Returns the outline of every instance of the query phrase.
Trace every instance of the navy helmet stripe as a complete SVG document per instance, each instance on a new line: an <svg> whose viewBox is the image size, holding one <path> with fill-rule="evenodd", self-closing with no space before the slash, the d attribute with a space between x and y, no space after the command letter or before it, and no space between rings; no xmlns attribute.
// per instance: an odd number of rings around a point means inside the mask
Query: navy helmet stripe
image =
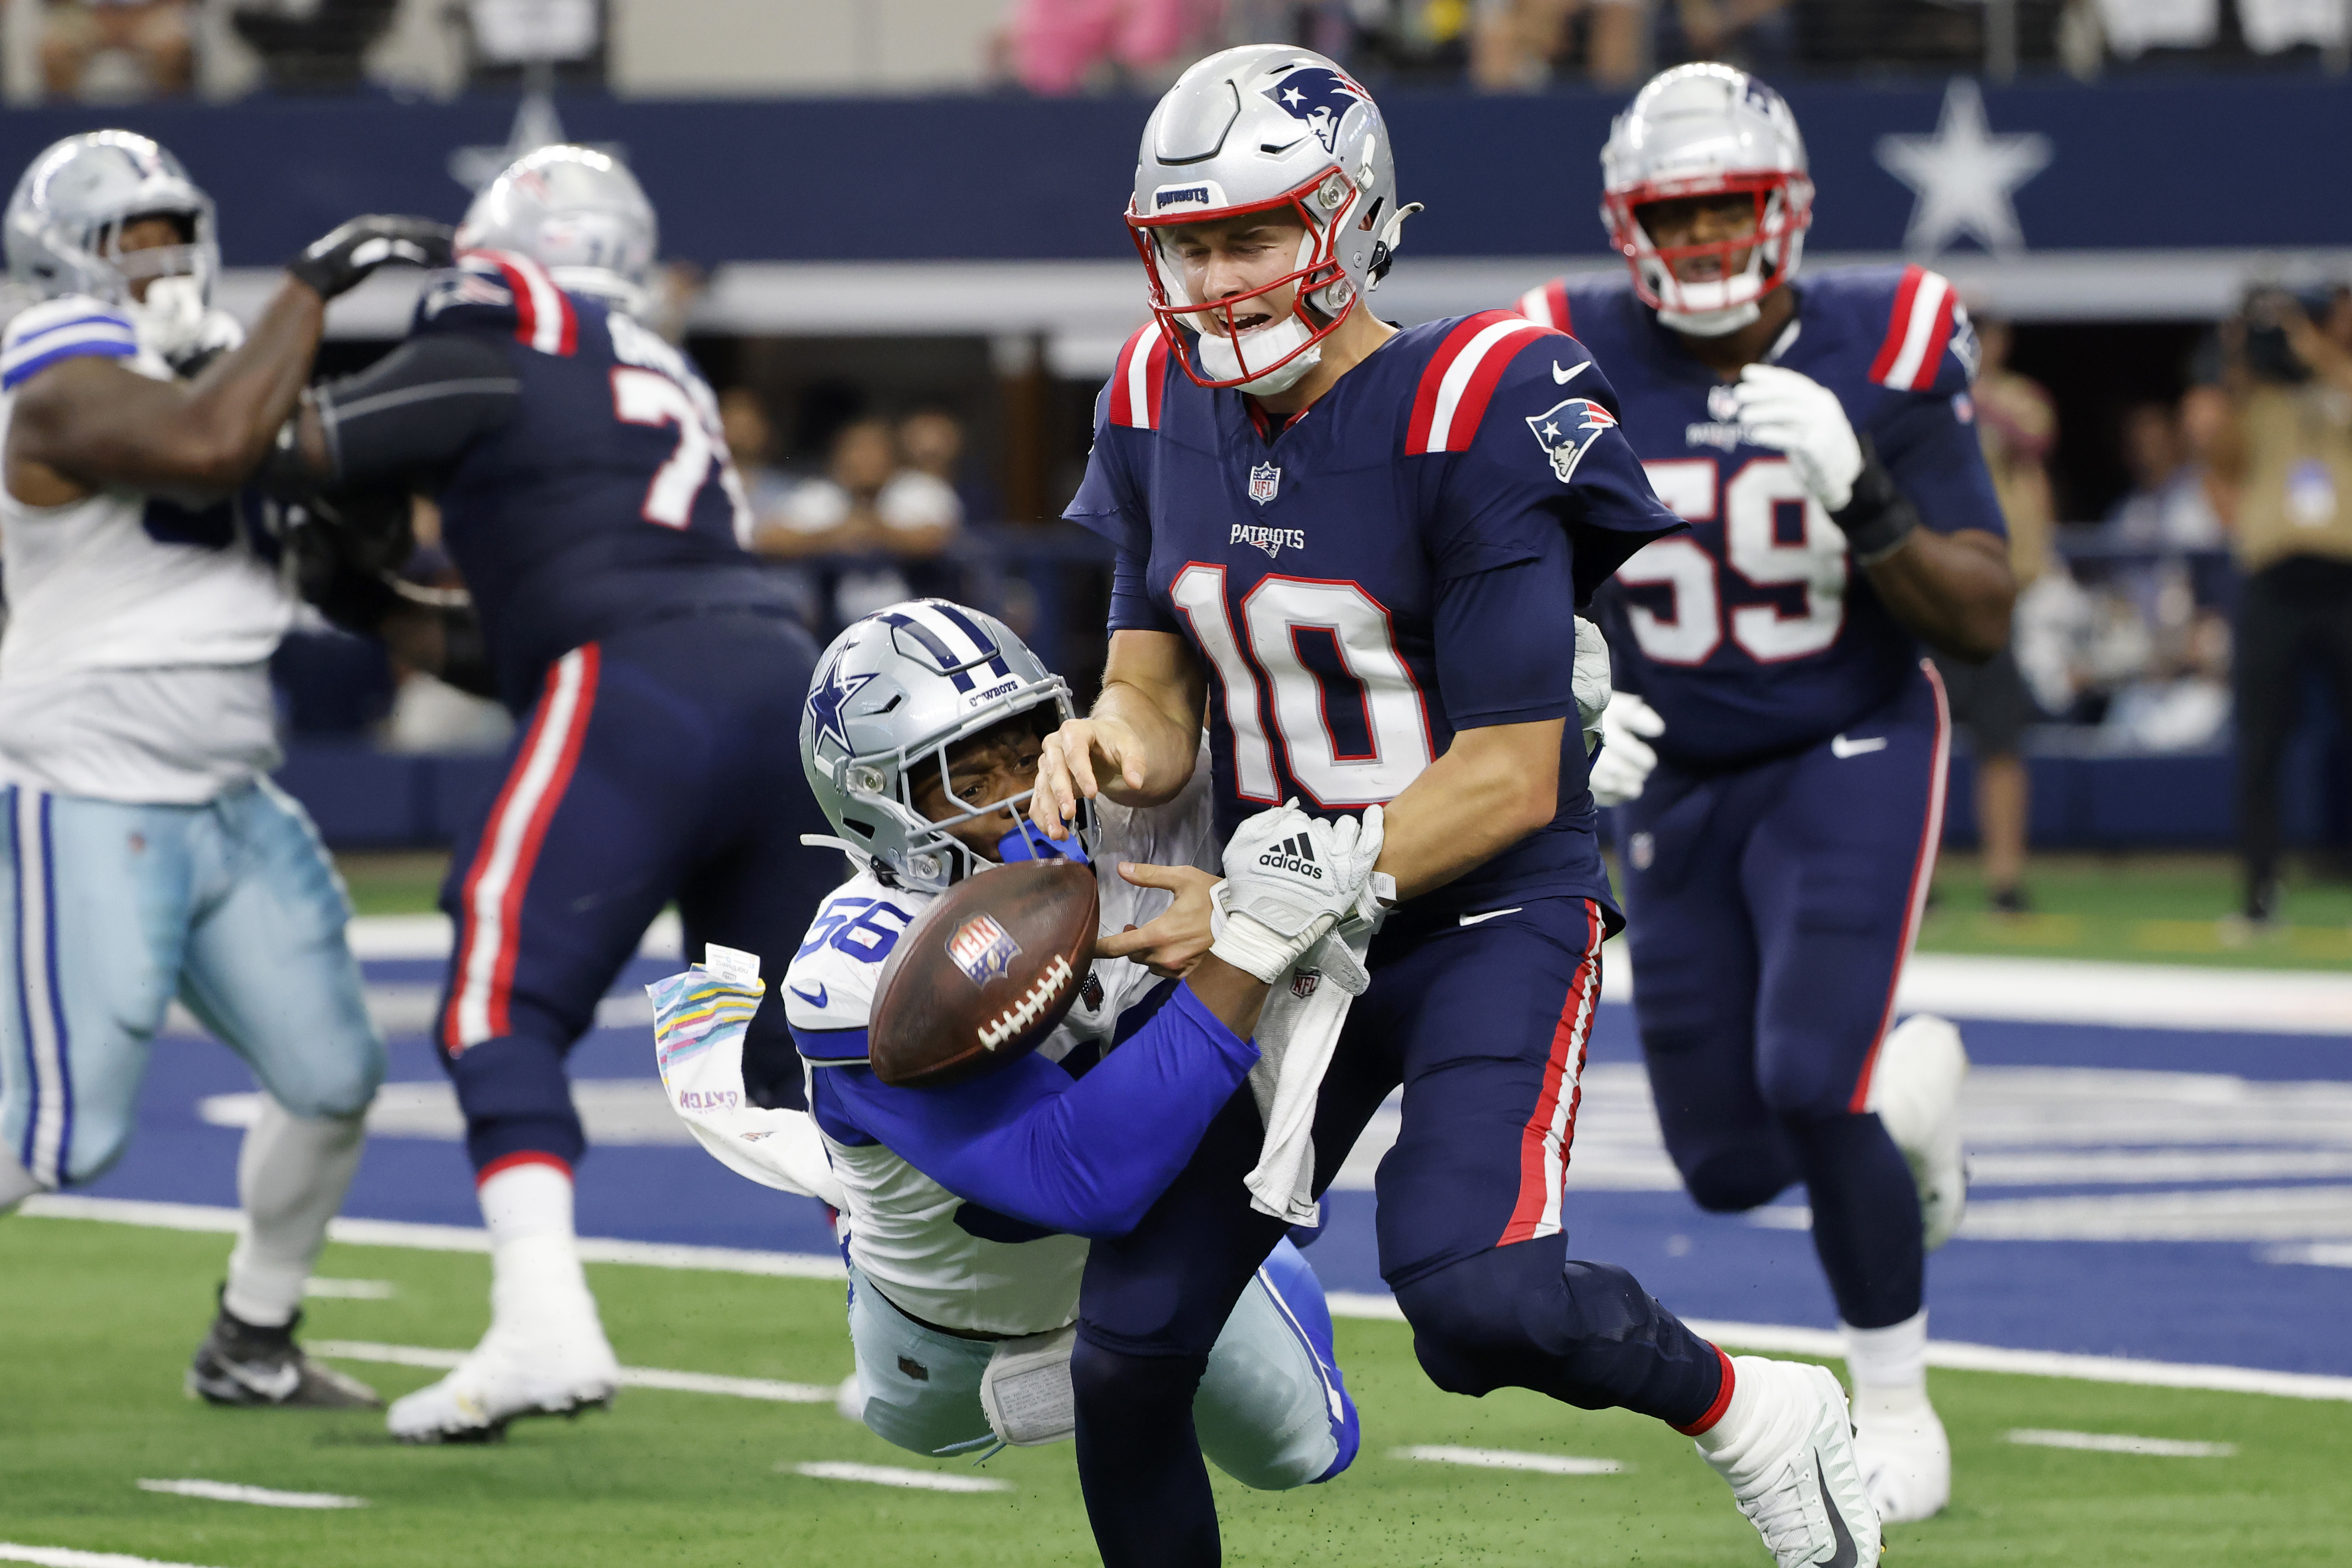
<svg viewBox="0 0 2352 1568"><path fill-rule="evenodd" d="M972 640L975 647L989 657L990 667L993 673L1001 676L1010 675L1012 672L1001 648L993 638L964 614L961 608L940 601L929 606Z"/></svg>
<svg viewBox="0 0 2352 1568"><path fill-rule="evenodd" d="M959 691L969 692L973 683L963 668L970 661L957 654L932 628L912 615L891 612L878 617L887 623L908 631L933 659L940 673L949 676Z"/></svg>

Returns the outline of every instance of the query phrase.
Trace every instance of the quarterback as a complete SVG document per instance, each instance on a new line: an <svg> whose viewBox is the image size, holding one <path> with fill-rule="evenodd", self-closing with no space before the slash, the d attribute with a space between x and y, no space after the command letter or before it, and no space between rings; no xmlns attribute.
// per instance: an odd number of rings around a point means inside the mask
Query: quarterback
<svg viewBox="0 0 2352 1568"><path fill-rule="evenodd" d="M1623 432L1610 380L1575 339L1499 310L1397 330L1374 318L1364 296L1387 269L1404 218L1389 129L1366 91L1327 59L1293 48L1256 46L1213 56L1184 73L1147 121L1128 218L1157 319L1130 340L1098 405L1095 451L1069 515L1118 545L1103 696L1046 744L1032 818L1057 838L1087 797L1148 807L1188 786L1206 723L1218 832L1292 795L1326 819L1385 807L1381 861L1396 904L1369 951L1370 986L1332 1056L1313 1126L1315 1184L1328 1184L1376 1107L1401 1084L1403 1126L1377 1176L1380 1260L1430 1377L1453 1393L1524 1386L1584 1407L1629 1407L1693 1435L1783 1564L1877 1558L1877 1520L1855 1477L1843 1395L1826 1371L1721 1354L1663 1308L1622 1268L1570 1258L1563 1189L1605 935L1620 924L1599 853L1571 676L1580 640L1570 611L1642 546L1685 526L1659 504ZM1088 1260L1075 1361L1080 1471L1097 1542L1113 1567L1218 1562L1217 1521L1187 1411L1214 1333L1284 1224L1251 1203L1243 1178L1264 1136L1255 1106L1236 1098L1211 1126L1192 1164L1130 1236L1097 1244ZM1167 918L1153 960L1171 967L1202 945Z"/></svg>
<svg viewBox="0 0 2352 1568"><path fill-rule="evenodd" d="M1939 1511L1949 1494L1949 1448L1926 1392L1924 1255L1957 1228L1965 1194L1954 1104L1967 1060L1948 1022L1919 1016L1892 1029L1896 982L1916 930L1939 841L1950 725L1940 682L1919 645L1978 663L2004 646L2012 591L2001 516L1971 421L1975 340L1948 281L1914 266L1842 269L1796 277L1813 191L1794 117L1769 87L1724 65L1692 65L1662 73L1618 119L1603 153L1604 219L1632 276L1553 283L1529 291L1521 308L1588 344L1621 390L1626 434L1657 491L1692 531L1649 545L1621 568L1604 610L1622 676L1593 788L1620 811L1643 1044L1665 1142L1695 1200L1711 1210L1748 1210L1800 1180L1810 1189L1814 1241L1844 1325L1863 1475L1885 1519L1912 1521Z"/></svg>

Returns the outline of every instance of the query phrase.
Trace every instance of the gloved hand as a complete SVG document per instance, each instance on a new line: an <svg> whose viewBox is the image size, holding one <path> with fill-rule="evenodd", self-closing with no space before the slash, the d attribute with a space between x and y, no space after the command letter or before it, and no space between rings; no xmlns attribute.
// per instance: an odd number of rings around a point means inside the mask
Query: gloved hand
<svg viewBox="0 0 2352 1568"><path fill-rule="evenodd" d="M1835 392L1800 372L1769 364L1750 364L1744 369L1735 392L1744 440L1783 452L1809 493L1832 515L1845 509L1864 464L1861 444Z"/></svg>
<svg viewBox="0 0 2352 1568"><path fill-rule="evenodd" d="M1666 721L1641 697L1630 692L1614 693L1601 719L1601 749L1591 764L1588 782L1597 806L1616 806L1639 797L1657 762L1656 751L1646 742L1663 733Z"/></svg>
<svg viewBox="0 0 2352 1568"><path fill-rule="evenodd" d="M1574 658L1572 673L1572 689L1578 710L1587 757L1602 738L1601 721L1612 695L1610 649L1598 625L1580 616L1574 621Z"/></svg>
<svg viewBox="0 0 2352 1568"><path fill-rule="evenodd" d="M1223 853L1225 878L1214 888L1212 954L1270 985L1358 905L1370 880L1384 839L1381 808L1369 806L1360 818L1316 819L1297 808L1296 799L1240 823Z"/></svg>
<svg viewBox="0 0 2352 1568"><path fill-rule="evenodd" d="M330 300L357 286L381 266L395 262L430 268L450 266L454 256L454 230L448 225L421 218L395 215L369 215L352 219L315 242L287 265L287 271Z"/></svg>

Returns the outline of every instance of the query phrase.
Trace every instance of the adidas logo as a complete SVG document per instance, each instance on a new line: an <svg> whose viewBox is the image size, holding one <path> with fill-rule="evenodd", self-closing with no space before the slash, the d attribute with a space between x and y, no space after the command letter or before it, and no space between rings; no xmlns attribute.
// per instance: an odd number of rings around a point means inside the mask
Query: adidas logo
<svg viewBox="0 0 2352 1568"><path fill-rule="evenodd" d="M1309 834L1302 833L1271 847L1259 857L1259 864L1304 875L1314 880L1321 880L1325 873L1313 857Z"/></svg>

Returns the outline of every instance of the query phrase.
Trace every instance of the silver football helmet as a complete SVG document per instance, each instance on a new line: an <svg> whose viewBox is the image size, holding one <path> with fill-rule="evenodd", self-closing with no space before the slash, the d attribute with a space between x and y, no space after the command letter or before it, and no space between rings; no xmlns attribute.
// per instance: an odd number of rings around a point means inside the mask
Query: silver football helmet
<svg viewBox="0 0 2352 1568"><path fill-rule="evenodd" d="M1147 271L1151 308L1186 374L1201 384L1274 393L1294 383L1319 361L1319 343L1386 272L1404 219L1421 208L1398 204L1391 151L1383 120L1368 92L1334 62L1309 50L1258 44L1224 50L1189 68L1160 100L1146 124L1127 222ZM1192 300L1162 246L1169 230L1178 226L1278 210L1295 215L1305 227L1295 269L1246 295L1218 301ZM1298 300L1323 318L1318 325L1296 308L1246 333L1238 329L1234 308L1294 285Z"/></svg>
<svg viewBox="0 0 2352 1568"><path fill-rule="evenodd" d="M131 314L143 340L168 355L202 329L220 267L214 204L173 155L152 140L133 132L110 130L81 133L58 141L38 155L20 178L5 212L5 247L9 275L16 284L44 298L84 293L115 305ZM181 244L124 252L119 244L125 225L138 219L158 216L178 219L184 237Z"/></svg>
<svg viewBox="0 0 2352 1568"><path fill-rule="evenodd" d="M499 249L519 253L539 262L559 287L607 300L631 315L645 310L658 243L657 216L639 184L626 167L592 148L560 144L537 149L508 167L474 198L455 236L457 249Z"/></svg>
<svg viewBox="0 0 2352 1568"><path fill-rule="evenodd" d="M911 783L919 769L933 768L946 789L949 752L955 745L1013 716L1036 711L1042 731L1076 716L1066 682L1047 669L1011 630L990 615L943 600L909 601L879 611L846 627L822 656L804 706L800 740L804 772L821 808L848 850L886 868L893 881L919 891L938 892L988 864L948 830L1013 807L1017 816L1033 791L972 806L946 821L932 821L915 808Z"/></svg>
<svg viewBox="0 0 2352 1568"><path fill-rule="evenodd" d="M1636 292L1671 329L1700 336L1721 336L1757 319L1763 297L1796 274L1813 196L1806 152L1793 115L1778 93L1744 71L1720 63L1675 66L1654 78L1615 120L1601 155L1604 187L1601 218L1615 246L1629 263ZM1639 209L1650 203L1717 194L1748 194L1756 204L1753 234L1732 241L1659 248L1643 226ZM1722 276L1715 281L1683 282L1675 276L1674 263L1701 256L1719 257Z"/></svg>

